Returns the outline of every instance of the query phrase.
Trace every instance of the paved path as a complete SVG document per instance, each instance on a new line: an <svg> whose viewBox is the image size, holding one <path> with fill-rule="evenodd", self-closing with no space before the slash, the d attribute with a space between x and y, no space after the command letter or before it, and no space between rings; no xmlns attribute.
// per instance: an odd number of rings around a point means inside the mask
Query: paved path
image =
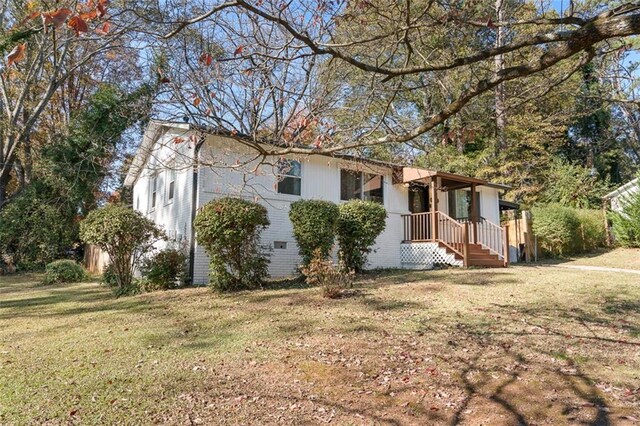
<svg viewBox="0 0 640 426"><path fill-rule="evenodd" d="M636 274L640 275L640 270L627 269L606 267L593 266L583 265L569 265L559 264L558 267L574 269L594 271L611 272L627 273Z"/></svg>

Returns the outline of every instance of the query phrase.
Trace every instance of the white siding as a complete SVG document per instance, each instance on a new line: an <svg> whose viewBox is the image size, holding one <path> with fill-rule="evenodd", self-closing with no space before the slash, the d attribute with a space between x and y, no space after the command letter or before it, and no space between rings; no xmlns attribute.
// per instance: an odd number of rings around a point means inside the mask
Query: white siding
<svg viewBox="0 0 640 426"><path fill-rule="evenodd" d="M266 164L258 165L258 160L251 158L251 152L230 139L216 136L209 136L200 153L200 167L198 171L198 188L196 204L198 208L216 198L228 195L239 196L260 202L267 208L271 225L262 233L262 246L271 259L269 270L272 277L293 275L301 260L288 217L291 202L300 199L318 199L340 203L340 168L346 168L384 175L384 206L388 213L385 231L378 237L373 251L369 256L369 268L401 267L401 242L403 235L401 215L408 213L408 188L404 185L392 185L391 169L317 155L297 157L287 157L301 162L301 196L277 194L277 180L274 166ZM133 187L133 199L134 207L152 219L169 233L185 236L185 245L191 237L192 169L193 142L189 142L189 134L182 130L176 130L164 134L157 143L151 156ZM499 223L498 191L488 187L478 187L481 194L481 214L492 222ZM194 271L194 284L204 284L208 282L208 258L204 250L196 244ZM174 158L178 158L174 201L168 202L166 193L167 165ZM149 181L155 169L161 171L158 177L159 189L156 209L150 209ZM439 197L439 208L447 213L447 194L440 192ZM286 242L286 249L274 249L274 242ZM185 138L185 142L175 145L175 137Z"/></svg>

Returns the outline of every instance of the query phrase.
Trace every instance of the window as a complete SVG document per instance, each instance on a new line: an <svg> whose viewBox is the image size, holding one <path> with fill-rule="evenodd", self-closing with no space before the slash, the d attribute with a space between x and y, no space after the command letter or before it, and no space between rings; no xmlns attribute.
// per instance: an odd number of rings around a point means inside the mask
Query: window
<svg viewBox="0 0 640 426"><path fill-rule="evenodd" d="M292 160L283 160L278 163L278 177L277 192L281 194L286 194L300 196L301 194L301 166L300 162Z"/></svg>
<svg viewBox="0 0 640 426"><path fill-rule="evenodd" d="M349 170L341 169L341 200L361 199L362 178L362 174L360 172L356 172Z"/></svg>
<svg viewBox="0 0 640 426"><path fill-rule="evenodd" d="M453 190L448 192L449 210L449 216L455 219L466 219L471 217L471 190ZM480 193L476 191L476 197L477 201L476 206L476 216L480 218Z"/></svg>
<svg viewBox="0 0 640 426"><path fill-rule="evenodd" d="M167 196L167 204L173 201L175 193L175 185L176 175L175 160L171 167L167 172L167 190L166 188Z"/></svg>
<svg viewBox="0 0 640 426"><path fill-rule="evenodd" d="M342 169L341 172L341 185L340 183L341 200L361 199L383 203L383 185L384 181L383 176L379 175L358 172Z"/></svg>
<svg viewBox="0 0 640 426"><path fill-rule="evenodd" d="M150 178L150 209L154 209L156 207L157 199L158 176L157 174L156 174Z"/></svg>

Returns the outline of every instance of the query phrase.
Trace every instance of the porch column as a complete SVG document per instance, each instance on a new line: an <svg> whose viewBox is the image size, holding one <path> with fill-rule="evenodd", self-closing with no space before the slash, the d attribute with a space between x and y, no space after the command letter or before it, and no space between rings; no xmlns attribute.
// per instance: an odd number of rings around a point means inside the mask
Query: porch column
<svg viewBox="0 0 640 426"><path fill-rule="evenodd" d="M437 189L438 177L432 178L429 186L430 196L431 225L432 233L431 240L436 241L438 238L438 201Z"/></svg>
<svg viewBox="0 0 640 426"><path fill-rule="evenodd" d="M478 242L478 231L477 227L478 219L476 212L478 203L476 191L476 184L472 182L471 187L471 203L470 210L471 208L470 216L472 227L473 242L477 244Z"/></svg>

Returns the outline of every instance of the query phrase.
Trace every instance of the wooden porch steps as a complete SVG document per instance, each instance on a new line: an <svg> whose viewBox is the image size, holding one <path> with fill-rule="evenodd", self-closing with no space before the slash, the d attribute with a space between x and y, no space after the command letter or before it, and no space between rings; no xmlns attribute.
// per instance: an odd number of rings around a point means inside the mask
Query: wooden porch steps
<svg viewBox="0 0 640 426"><path fill-rule="evenodd" d="M504 261L499 258L497 254L492 254L489 249L484 248L479 244L469 244L469 255L468 264L469 266L484 267L491 267L495 268L500 267L505 267ZM456 259L461 260L464 258L454 251L448 246L439 242L439 246L445 249L449 253L454 255ZM463 251L461 247L459 251Z"/></svg>

